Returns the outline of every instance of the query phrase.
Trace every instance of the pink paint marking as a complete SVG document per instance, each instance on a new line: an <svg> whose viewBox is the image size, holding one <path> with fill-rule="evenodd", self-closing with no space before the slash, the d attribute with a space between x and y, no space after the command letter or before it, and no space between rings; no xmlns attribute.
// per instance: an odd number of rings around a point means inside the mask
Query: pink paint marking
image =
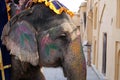
<svg viewBox="0 0 120 80"><path fill-rule="evenodd" d="M31 34L33 36L31 33L32 33L27 27L21 24L20 24L18 28L17 27L16 32L19 38L22 33Z"/></svg>
<svg viewBox="0 0 120 80"><path fill-rule="evenodd" d="M45 47L45 45L49 44L53 41L49 38L49 34L46 35L46 36L42 38L40 45L41 45L41 46L42 51Z"/></svg>

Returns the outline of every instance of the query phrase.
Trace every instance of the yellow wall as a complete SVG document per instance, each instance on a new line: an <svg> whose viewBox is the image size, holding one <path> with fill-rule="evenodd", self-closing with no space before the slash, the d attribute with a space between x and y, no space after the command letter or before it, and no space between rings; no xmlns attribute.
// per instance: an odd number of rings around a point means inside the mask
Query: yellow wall
<svg viewBox="0 0 120 80"><path fill-rule="evenodd" d="M87 5L86 14L87 12L87 18L86 16L87 20L86 31L87 36L87 40L90 45L92 44L92 40L93 26L93 17L92 6L91 2L92 4L92 0L88 0Z"/></svg>
<svg viewBox="0 0 120 80"><path fill-rule="evenodd" d="M85 34L86 32L85 26L86 27L84 24L84 16L83 16L85 11L86 14L86 6L87 6L86 2L83 2L80 7L79 9L80 21L80 30L82 42L86 41L87 39L87 35Z"/></svg>
<svg viewBox="0 0 120 80"><path fill-rule="evenodd" d="M120 80L120 0L87 0L87 4L86 9L83 10L82 6L80 9L80 19L84 19L81 16L83 11L86 10L87 16L87 25L86 29L84 29L84 25L80 26L81 28L82 38L84 43L84 40L88 40L87 41L92 43L92 63L100 74L104 77L105 80ZM103 45L104 37L105 33L107 34L107 38L106 55L106 72L107 73L103 74L102 69L103 64L105 61L103 63L103 50L105 49ZM87 36L87 38L83 37L86 36ZM91 12L91 16L90 14Z"/></svg>
<svg viewBox="0 0 120 80"><path fill-rule="evenodd" d="M118 17L117 16L117 5L116 7L117 0L113 0L115 1L111 0L107 1L108 0L101 0L96 3L98 4L95 3L94 7L96 7L97 4L97 25L96 26L97 28L93 31L96 31L92 33L96 34L98 34L94 36L98 39L96 40L97 42L97 49L96 54L97 56L95 58L95 63L96 61L95 65L99 72L102 73L102 67L103 61L102 63L103 57L103 36L105 32L107 35L107 51L106 56L107 54L106 61L107 61L106 64L106 74L104 76L109 80L114 80L115 78L115 72L116 74L115 69L116 62L115 59L116 59L115 56L117 54L116 52L116 48L120 47L120 46L116 47L116 45L119 45L120 40L120 36L117 34L120 34L120 29L117 28L117 26L116 21ZM95 49L93 46L93 50ZM119 78L118 80L120 80Z"/></svg>
<svg viewBox="0 0 120 80"><path fill-rule="evenodd" d="M73 21L76 26L80 26L80 15L77 13L76 12L72 18Z"/></svg>

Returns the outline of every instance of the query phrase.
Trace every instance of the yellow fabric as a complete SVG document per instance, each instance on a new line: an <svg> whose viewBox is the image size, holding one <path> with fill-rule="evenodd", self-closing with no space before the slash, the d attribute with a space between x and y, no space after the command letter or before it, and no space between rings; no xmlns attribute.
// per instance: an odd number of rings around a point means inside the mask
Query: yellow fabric
<svg viewBox="0 0 120 80"><path fill-rule="evenodd" d="M10 16L9 12L11 9L9 5L7 3L6 5L8 17L8 20L10 20Z"/></svg>
<svg viewBox="0 0 120 80"><path fill-rule="evenodd" d="M47 0L33 0L34 3L37 3L38 2L38 3L41 3L44 2L46 6L48 6L50 9L53 10L56 14L61 14L63 11L70 15L71 17L74 16L74 13L72 12L71 11L65 8L66 8L61 6L61 8L60 9L56 9L56 7L54 6L54 4L52 3L52 1L47 1ZM59 4L59 3L58 3ZM59 6L60 6L60 5Z"/></svg>

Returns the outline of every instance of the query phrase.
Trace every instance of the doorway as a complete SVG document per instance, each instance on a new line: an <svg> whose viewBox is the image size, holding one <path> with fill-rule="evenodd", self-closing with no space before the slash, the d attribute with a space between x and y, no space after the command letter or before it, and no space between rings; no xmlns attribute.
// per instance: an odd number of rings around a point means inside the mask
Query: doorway
<svg viewBox="0 0 120 80"><path fill-rule="evenodd" d="M106 74L106 62L107 50L107 33L104 33L103 38L103 51L102 64L102 72L105 76Z"/></svg>

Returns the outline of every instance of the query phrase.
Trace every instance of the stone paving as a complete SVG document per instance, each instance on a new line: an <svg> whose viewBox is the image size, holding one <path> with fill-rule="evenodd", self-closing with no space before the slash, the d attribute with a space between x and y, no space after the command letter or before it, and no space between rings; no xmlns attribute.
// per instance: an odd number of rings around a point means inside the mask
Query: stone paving
<svg viewBox="0 0 120 80"><path fill-rule="evenodd" d="M100 80L97 75L92 68L93 67L87 67L87 80Z"/></svg>
<svg viewBox="0 0 120 80"><path fill-rule="evenodd" d="M44 68L46 67L42 68L42 70L46 78L46 80L66 80L68 79L64 77L63 72L61 68ZM100 80L96 74L91 67L87 67L87 80Z"/></svg>
<svg viewBox="0 0 120 80"><path fill-rule="evenodd" d="M42 68L43 73L45 76L46 80L67 80L64 76L62 69L63 68Z"/></svg>

